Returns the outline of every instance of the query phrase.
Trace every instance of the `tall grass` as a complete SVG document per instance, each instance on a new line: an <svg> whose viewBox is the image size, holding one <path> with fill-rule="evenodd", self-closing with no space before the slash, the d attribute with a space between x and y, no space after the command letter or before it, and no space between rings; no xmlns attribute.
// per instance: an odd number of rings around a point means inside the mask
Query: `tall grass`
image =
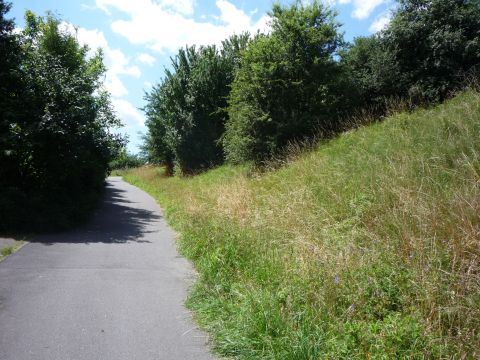
<svg viewBox="0 0 480 360"><path fill-rule="evenodd" d="M474 91L467 91L438 107L394 115L381 122L351 131L296 157L281 168L258 174L245 167L225 166L191 178L164 178L159 168L141 168L127 172L124 178L154 195L166 209L169 221L180 233L179 244L182 252L193 261L200 275L187 303L199 321L212 334L214 349L220 354L242 359L397 358L480 358L480 94Z"/></svg>

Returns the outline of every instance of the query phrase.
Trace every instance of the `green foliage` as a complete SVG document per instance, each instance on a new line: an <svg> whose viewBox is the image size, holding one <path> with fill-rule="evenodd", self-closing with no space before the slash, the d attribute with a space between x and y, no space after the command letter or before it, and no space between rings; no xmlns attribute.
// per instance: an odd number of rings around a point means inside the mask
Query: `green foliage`
<svg viewBox="0 0 480 360"><path fill-rule="evenodd" d="M109 164L110 170L117 170L133 168L139 167L145 165L145 159L138 155L132 154L126 151L126 149L122 149L114 158Z"/></svg>
<svg viewBox="0 0 480 360"><path fill-rule="evenodd" d="M11 255L15 250L15 247L13 246L5 246L0 250L0 254L3 258L4 257Z"/></svg>
<svg viewBox="0 0 480 360"><path fill-rule="evenodd" d="M462 75L480 63L480 2L471 0L401 0L399 8L395 13L392 21L385 33L385 42L394 55L408 88L404 89L410 97L436 101L442 99L457 86Z"/></svg>
<svg viewBox="0 0 480 360"><path fill-rule="evenodd" d="M179 56L188 55L188 60L181 59L176 70L185 80L186 90L183 94L184 98L183 116L176 119L176 141L174 147L174 152L179 166L183 173L190 173L216 165L222 161L222 150L217 141L223 132L224 115L218 110L225 106L225 98L228 93L228 85L231 80L227 75L232 73L226 68L227 64L219 54L215 47L203 47L197 50L191 49L184 53L180 52ZM188 69L181 69L182 66L188 66Z"/></svg>
<svg viewBox="0 0 480 360"><path fill-rule="evenodd" d="M301 140L319 131L327 133L338 131L341 126L339 120L341 113L346 110L348 101L344 98L344 72L335 57L344 43L338 30L339 26L334 19L334 13L315 0L311 5L303 5L300 1L289 7L274 5L270 14L272 21L272 34L258 36L242 55L241 66L236 75L229 98L229 117L223 142L227 159L234 162L253 160L260 161L277 153L290 141Z"/></svg>
<svg viewBox="0 0 480 360"><path fill-rule="evenodd" d="M25 31L17 41L16 63L12 63L10 73L18 75L14 84L7 89L2 108L2 123L5 129L2 135L0 154L1 169L0 178L0 229L15 228L25 230L29 226L34 229L67 226L80 220L92 206L101 191L108 168L108 163L123 143L118 136L111 134L109 129L120 124L110 105L109 96L101 87L101 78L105 70L100 52L90 59L86 57L88 48L79 45L74 36L60 29L60 21L51 15L39 17L27 11ZM1 73L9 70L1 68ZM27 216L29 220L25 226Z"/></svg>
<svg viewBox="0 0 480 360"><path fill-rule="evenodd" d="M146 95L147 104L145 108L149 132L145 140L145 149L151 159L166 164L170 169L174 162L182 173L188 174L220 164L223 160L223 151L219 140L224 131L226 99L228 95L230 84L233 80L235 70L238 66L239 53L248 41L248 34L240 36L235 36L224 42L224 46L220 51L214 46L210 46L197 48L191 47L180 49L177 55L172 61L173 70L167 70L165 78Z"/></svg>
<svg viewBox="0 0 480 360"><path fill-rule="evenodd" d="M477 74L480 61L480 5L479 1L463 0L401 0L387 29L380 33L367 38L357 38L348 53L344 54L344 59L350 70L353 78L363 91L363 99L368 103L379 103L385 97L409 98L413 103L423 103L443 100L453 91L463 86L466 77Z"/></svg>
<svg viewBox="0 0 480 360"><path fill-rule="evenodd" d="M12 34L14 27L14 21L5 18L6 13L10 10L11 5L0 0L0 110L0 162L3 166L0 166L0 179L6 177L6 169L9 165L6 151L8 147L7 143L8 139L6 135L9 132L10 124L14 119L16 115L14 109L22 93L19 88L21 84L21 79L20 70L18 66L21 56L21 49L17 37Z"/></svg>
<svg viewBox="0 0 480 360"><path fill-rule="evenodd" d="M394 97L400 95L400 89L406 85L401 82L402 75L395 59L394 55L387 47L384 40L380 34L375 34L369 37L357 37L347 50L342 53L342 60L352 81L352 85L358 90L358 107L378 106L380 111L385 110L384 105L386 98Z"/></svg>

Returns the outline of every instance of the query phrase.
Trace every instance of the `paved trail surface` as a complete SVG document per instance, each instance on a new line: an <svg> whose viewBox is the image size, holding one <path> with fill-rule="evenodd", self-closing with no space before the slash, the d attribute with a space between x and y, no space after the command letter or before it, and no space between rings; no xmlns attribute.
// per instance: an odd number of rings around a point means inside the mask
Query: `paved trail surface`
<svg viewBox="0 0 480 360"><path fill-rule="evenodd" d="M173 241L174 235L163 219L159 207L149 195L116 177L110 177L108 183L105 200L89 224L72 232L38 237L32 242L0 263L0 360L68 360L98 360L213 359L206 348L206 337L192 325L189 313L183 306L187 288L194 275L187 262L177 254Z"/></svg>

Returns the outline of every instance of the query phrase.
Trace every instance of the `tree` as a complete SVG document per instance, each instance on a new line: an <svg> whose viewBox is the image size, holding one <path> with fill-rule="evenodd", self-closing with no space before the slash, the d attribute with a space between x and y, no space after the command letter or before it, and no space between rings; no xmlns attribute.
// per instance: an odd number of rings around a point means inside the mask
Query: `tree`
<svg viewBox="0 0 480 360"><path fill-rule="evenodd" d="M142 150L146 159L151 163L160 164L165 166L167 175L172 175L174 170L174 154L167 140L167 130L173 128L172 124L171 113L168 109L168 96L166 91L169 86L164 79L161 84L155 85L149 93L145 94L145 99L148 103L143 110L147 118L145 123L148 130L147 134L143 138Z"/></svg>
<svg viewBox="0 0 480 360"><path fill-rule="evenodd" d="M381 34L375 34L368 37L359 37L354 40L353 44L349 46L348 50L341 54L342 63L345 67L351 82L351 86L357 90L357 108L375 108L380 112L384 110L385 102L385 98L398 96L406 85L401 72L395 58L395 54L387 47Z"/></svg>
<svg viewBox="0 0 480 360"><path fill-rule="evenodd" d="M198 48L192 47L180 49L176 57L172 59L172 70L167 70L165 78L146 95L147 104L144 110L147 116L147 126L149 131L145 139L145 148L151 157L167 165L167 170L171 170L173 162L181 173L190 174L203 170L222 163L224 159L223 149L220 140L224 132L227 115L225 110L231 82L239 65L240 52L247 46L249 39L249 34L238 35L225 40L220 50L215 46L207 46Z"/></svg>
<svg viewBox="0 0 480 360"><path fill-rule="evenodd" d="M10 125L15 122L18 116L16 109L21 108L22 86L19 63L21 62L21 50L18 38L13 34L14 24L13 20L4 18L12 5L0 0L0 110L0 165L0 180L10 178L14 182L18 179L12 178L16 175L11 171L14 167L12 163L12 150L10 145L12 140L10 132Z"/></svg>
<svg viewBox="0 0 480 360"><path fill-rule="evenodd" d="M384 38L387 46L394 54L400 70L404 77L403 81L409 85L403 89L402 95L429 101L436 101L444 99L447 94L458 86L466 72L480 63L480 2L473 0L401 0L398 8L394 14L391 24L385 32Z"/></svg>
<svg viewBox="0 0 480 360"><path fill-rule="evenodd" d="M287 8L276 3L271 11L272 31L270 35L258 35L242 54L241 66L236 75L229 98L229 117L223 142L227 159L233 162L238 162L251 160L260 162L281 151L290 141L301 140L319 131L329 133L337 131L341 126L339 121L340 115L347 107L343 77L343 70L335 58L343 44L342 35L338 32L339 24L334 21L335 14L316 0L311 5L304 5L299 1Z"/></svg>
<svg viewBox="0 0 480 360"><path fill-rule="evenodd" d="M26 27L20 39L21 51L15 69L20 79L10 96L16 99L8 107L7 130L3 135L2 152L7 158L4 169L5 176L1 178L1 198L4 203L1 207L0 228L18 227L25 224L24 218L27 213L31 221L27 224L36 229L70 225L86 214L102 190L110 159L121 146L122 140L110 132L110 128L120 125L109 102L109 95L101 88L101 78L105 70L100 52L91 58L87 58L88 48L79 44L74 35L60 29L60 21L51 15L39 17L28 11L26 17Z"/></svg>

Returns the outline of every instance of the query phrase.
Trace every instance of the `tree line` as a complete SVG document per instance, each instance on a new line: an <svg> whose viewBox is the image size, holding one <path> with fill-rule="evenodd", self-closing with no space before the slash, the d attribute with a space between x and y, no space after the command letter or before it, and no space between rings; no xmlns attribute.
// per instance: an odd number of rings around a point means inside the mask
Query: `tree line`
<svg viewBox="0 0 480 360"><path fill-rule="evenodd" d="M152 90L146 94L147 133L144 139L143 149L149 161L164 164L170 173L192 174L225 162L237 163L250 162L261 164L282 153L290 142L300 142L314 138L327 138L354 126L351 118L367 110L377 115L385 114L390 100L405 101L414 106L442 101L464 85L466 76L477 76L480 62L480 2L473 0L400 0L393 11L391 21L385 29L371 36L357 38L351 43L345 42L336 14L332 9L318 1L307 4L299 0L288 6L275 4L270 12L271 30L268 34L243 34L230 37L219 46L187 46L172 58L172 67Z"/></svg>
<svg viewBox="0 0 480 360"><path fill-rule="evenodd" d="M125 143L121 137L112 133L111 129L121 125L110 104L109 95L102 87L102 80L106 70L102 60L102 53L99 49L94 56L88 56L89 47L80 45L74 35L62 29L60 21L51 14L41 17L26 11L26 28L19 32L14 31L15 23L6 17L11 5L0 0L0 230L44 230L69 226L83 218L95 204L103 188L105 177L108 172L108 164Z"/></svg>

